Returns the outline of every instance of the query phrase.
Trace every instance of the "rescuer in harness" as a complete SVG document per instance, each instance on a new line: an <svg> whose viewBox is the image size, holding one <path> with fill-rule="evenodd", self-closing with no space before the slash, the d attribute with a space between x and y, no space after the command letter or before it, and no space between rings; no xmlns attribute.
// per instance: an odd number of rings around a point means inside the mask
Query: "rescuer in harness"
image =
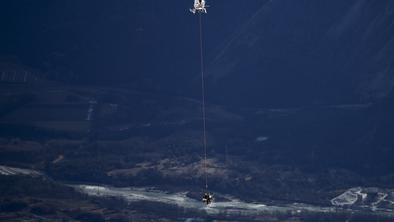
<svg viewBox="0 0 394 222"><path fill-rule="evenodd" d="M211 193L205 192L203 196L202 200L206 205L210 205L208 204L212 203L213 199L213 195L209 194Z"/></svg>

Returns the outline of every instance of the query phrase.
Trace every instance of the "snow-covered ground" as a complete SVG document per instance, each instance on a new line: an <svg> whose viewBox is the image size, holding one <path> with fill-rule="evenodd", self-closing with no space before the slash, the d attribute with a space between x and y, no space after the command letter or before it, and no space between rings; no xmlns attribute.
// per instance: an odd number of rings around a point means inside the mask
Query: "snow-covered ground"
<svg viewBox="0 0 394 222"><path fill-rule="evenodd" d="M4 175L8 176L13 175L23 175L38 176L42 176L42 173L41 173L37 171L28 169L24 169L12 167L4 166L0 165L0 175Z"/></svg>
<svg viewBox="0 0 394 222"><path fill-rule="evenodd" d="M226 201L215 201L211 204L207 206L200 201L187 196L187 192L172 193L153 188L138 188L134 187L120 188L108 186L78 185L70 185L78 191L91 196L104 197L114 197L121 198L128 202L138 202L143 201L173 205L182 208L204 212L210 215L243 216L255 216L274 213L299 214L308 212L323 213L337 212L338 210L355 211L361 211L368 210L388 214L394 216L394 190L390 189L354 187L347 190L331 200L332 207L324 207L305 204L300 203L278 204L250 203L243 201L231 196L218 194ZM0 165L0 175L11 176L11 175L38 176L46 176L38 171Z"/></svg>
<svg viewBox="0 0 394 222"><path fill-rule="evenodd" d="M340 207L361 208L365 208L369 209L373 211L379 211L394 212L394 190L387 189L383 189L374 187L365 188L361 187L355 187L349 189L340 195L336 197L331 200L332 205Z"/></svg>
<svg viewBox="0 0 394 222"><path fill-rule="evenodd" d="M336 197L331 200L332 205L337 206L350 206L356 204L357 201L361 201L365 199L367 195L364 193L362 193L362 188L360 187L356 187L348 190L340 195Z"/></svg>
<svg viewBox="0 0 394 222"><path fill-rule="evenodd" d="M170 193L150 188L135 188L131 187L127 188L118 188L106 186L78 185L73 187L79 191L92 196L113 197L123 198L125 201L132 202L146 201L174 205L182 208L186 208L204 212L210 215L219 215L217 214L232 216L230 215L241 216L254 216L262 214L267 214L281 212L286 213L299 214L305 212L332 212L336 210L331 207L321 207L296 203L287 205L277 206L268 205L261 203L248 203L229 196L226 196L227 201L214 202L208 206L197 200L187 197L186 193Z"/></svg>

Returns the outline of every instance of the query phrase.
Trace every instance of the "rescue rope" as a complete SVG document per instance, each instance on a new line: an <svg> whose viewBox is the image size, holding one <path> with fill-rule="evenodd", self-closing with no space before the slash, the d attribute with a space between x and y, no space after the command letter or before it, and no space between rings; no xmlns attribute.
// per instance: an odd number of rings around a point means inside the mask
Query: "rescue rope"
<svg viewBox="0 0 394 222"><path fill-rule="evenodd" d="M199 23L200 43L200 55L201 75L201 86L202 106L202 110L203 130L203 139L204 157L203 166L204 170L205 184L205 188L207 191L208 187L207 168L207 148L206 127L206 121L205 100L205 88L204 69L204 65L203 44L203 33L202 16L200 12L199 15Z"/></svg>

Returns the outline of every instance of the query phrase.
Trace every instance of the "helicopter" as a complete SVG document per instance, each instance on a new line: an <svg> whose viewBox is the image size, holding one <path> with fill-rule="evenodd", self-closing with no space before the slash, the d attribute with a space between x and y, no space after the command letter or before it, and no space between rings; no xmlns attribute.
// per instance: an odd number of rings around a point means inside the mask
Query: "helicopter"
<svg viewBox="0 0 394 222"><path fill-rule="evenodd" d="M208 7L205 2L205 0L195 0L194 3L194 7L189 11L192 12L194 14L198 12L199 13L207 13L207 11L206 7Z"/></svg>

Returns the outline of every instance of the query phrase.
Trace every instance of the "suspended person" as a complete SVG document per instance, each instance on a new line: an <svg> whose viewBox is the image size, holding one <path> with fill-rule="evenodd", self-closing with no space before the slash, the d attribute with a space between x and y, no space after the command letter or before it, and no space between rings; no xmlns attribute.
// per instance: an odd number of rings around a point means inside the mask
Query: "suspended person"
<svg viewBox="0 0 394 222"><path fill-rule="evenodd" d="M213 195L209 194L211 193L205 192L203 196L202 200L206 205L210 205L208 204L212 203L213 199Z"/></svg>

